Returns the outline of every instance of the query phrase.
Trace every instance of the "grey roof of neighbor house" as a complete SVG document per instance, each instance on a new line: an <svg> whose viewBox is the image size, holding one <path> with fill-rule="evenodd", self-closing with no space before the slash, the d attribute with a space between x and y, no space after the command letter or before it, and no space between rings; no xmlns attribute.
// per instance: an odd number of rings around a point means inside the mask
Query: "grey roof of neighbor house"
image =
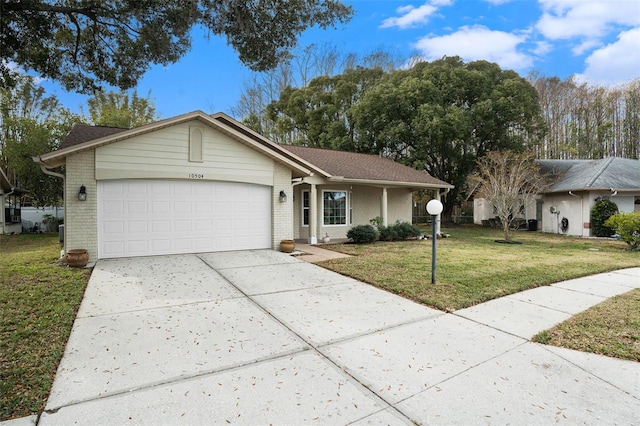
<svg viewBox="0 0 640 426"><path fill-rule="evenodd" d="M419 184L423 187L453 188L453 186L428 174L383 157L373 155L324 149L285 145L275 145L286 152L290 153L335 178L342 178L352 180L375 181ZM60 150L129 130L121 128L76 124L59 147ZM212 117L217 120L236 129L249 137L262 139L263 144L266 139L244 127L227 116L219 114Z"/></svg>
<svg viewBox="0 0 640 426"><path fill-rule="evenodd" d="M539 160L542 174L548 174L552 176L559 176L559 180L546 192L555 192L589 190L640 190L640 160L615 157L608 157L600 160Z"/></svg>

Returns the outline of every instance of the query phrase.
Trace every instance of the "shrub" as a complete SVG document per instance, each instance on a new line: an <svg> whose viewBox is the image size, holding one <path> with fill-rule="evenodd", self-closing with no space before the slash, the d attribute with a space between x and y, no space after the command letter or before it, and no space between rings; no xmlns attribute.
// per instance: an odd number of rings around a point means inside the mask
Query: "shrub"
<svg viewBox="0 0 640 426"><path fill-rule="evenodd" d="M601 200L596 202L591 211L591 225L594 236L603 237L609 237L614 234L615 230L610 227L605 225L605 222L612 216L619 212L616 204L609 200Z"/></svg>
<svg viewBox="0 0 640 426"><path fill-rule="evenodd" d="M612 216L605 221L605 226L613 228L618 235L620 235L621 239L627 243L630 250L634 251L640 248L640 212L633 212L629 213L619 213Z"/></svg>
<svg viewBox="0 0 640 426"><path fill-rule="evenodd" d="M379 229L382 227L383 222L383 218L379 216L377 216L369 221L371 225L375 226L378 230Z"/></svg>
<svg viewBox="0 0 640 426"><path fill-rule="evenodd" d="M419 237L421 233L420 229L413 225L407 222L399 222L399 221L394 224L386 227L382 226L379 226L380 236L380 240L385 241L396 241Z"/></svg>
<svg viewBox="0 0 640 426"><path fill-rule="evenodd" d="M58 230L59 225L63 224L64 220L63 218L59 218L50 214L46 214L43 216L42 225L46 225L48 233L49 232L57 232Z"/></svg>
<svg viewBox="0 0 640 426"><path fill-rule="evenodd" d="M351 228L347 233L347 237L351 239L355 243L371 243L377 240L379 236L379 232L371 225L358 225Z"/></svg>
<svg viewBox="0 0 640 426"><path fill-rule="evenodd" d="M393 225L385 227L386 226L380 226L379 229L380 237L379 237L381 241L394 241L399 240L399 237L396 229Z"/></svg>
<svg viewBox="0 0 640 426"><path fill-rule="evenodd" d="M407 222L397 222L395 225L398 235L400 239L405 240L411 238L418 238L421 234L421 230L417 227Z"/></svg>

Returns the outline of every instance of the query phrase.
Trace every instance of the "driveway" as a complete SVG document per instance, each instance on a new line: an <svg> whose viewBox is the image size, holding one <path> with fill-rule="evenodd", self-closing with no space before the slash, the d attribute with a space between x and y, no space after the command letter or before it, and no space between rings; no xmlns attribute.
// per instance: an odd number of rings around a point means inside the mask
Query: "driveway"
<svg viewBox="0 0 640 426"><path fill-rule="evenodd" d="M640 424L640 364L529 343L530 334L571 315L556 295L531 293L498 300L501 311L486 304L448 315L276 251L251 251L102 260L95 267L44 412L38 425L101 424L199 425L204 424L424 424ZM582 308L640 285L640 267L567 283L560 291ZM535 312L533 319L517 319L525 305ZM553 306L542 306L548 297Z"/></svg>

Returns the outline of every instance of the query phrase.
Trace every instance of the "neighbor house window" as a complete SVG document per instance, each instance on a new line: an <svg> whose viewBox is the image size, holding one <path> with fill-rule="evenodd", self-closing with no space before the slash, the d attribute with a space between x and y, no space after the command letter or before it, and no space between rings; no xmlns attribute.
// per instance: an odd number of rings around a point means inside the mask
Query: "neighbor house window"
<svg viewBox="0 0 640 426"><path fill-rule="evenodd" d="M189 162L203 162L203 131L199 128L193 127L190 128L189 143Z"/></svg>
<svg viewBox="0 0 640 426"><path fill-rule="evenodd" d="M5 196L5 223L21 223L21 218L20 197L14 194L12 195Z"/></svg>
<svg viewBox="0 0 640 426"><path fill-rule="evenodd" d="M308 191L302 191L302 225L305 226L309 226L309 222L310 202L310 192Z"/></svg>
<svg viewBox="0 0 640 426"><path fill-rule="evenodd" d="M640 212L640 197L638 196L636 196L634 202L634 211L636 212Z"/></svg>
<svg viewBox="0 0 640 426"><path fill-rule="evenodd" d="M347 193L344 191L323 191L323 225L347 225Z"/></svg>

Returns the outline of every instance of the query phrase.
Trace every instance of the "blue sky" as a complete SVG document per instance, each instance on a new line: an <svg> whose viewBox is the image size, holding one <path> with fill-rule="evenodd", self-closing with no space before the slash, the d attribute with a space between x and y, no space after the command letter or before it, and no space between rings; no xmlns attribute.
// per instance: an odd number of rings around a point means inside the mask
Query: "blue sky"
<svg viewBox="0 0 640 426"><path fill-rule="evenodd" d="M414 54L428 60L457 55L468 61L483 59L498 63L504 69L512 69L524 76L532 70L564 79L573 74L580 80L611 87L640 77L640 0L437 0L419 1L345 0L355 8L355 16L349 23L327 30L311 29L303 34L299 45L331 43L344 52L364 55L380 48L408 58ZM213 37L207 39L195 30L192 51L177 63L167 67L153 66L138 83L138 93L145 96L150 89L160 117L166 118L195 110L211 113L220 111L228 113L238 100L244 82L252 73L238 61L235 51L227 46L223 38ZM48 93L57 95L65 106L76 112L86 103L86 97L68 93L55 84L44 81Z"/></svg>

